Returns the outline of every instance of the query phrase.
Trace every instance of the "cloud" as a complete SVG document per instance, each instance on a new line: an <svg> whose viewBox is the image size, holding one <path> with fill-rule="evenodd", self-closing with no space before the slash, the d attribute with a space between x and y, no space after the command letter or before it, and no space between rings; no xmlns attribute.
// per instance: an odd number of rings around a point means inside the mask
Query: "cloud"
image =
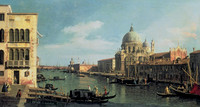
<svg viewBox="0 0 200 107"><path fill-rule="evenodd" d="M114 43L105 40L99 35L92 34L94 33L94 32L102 27L104 23L100 21L89 21L91 22L84 23L82 22L76 25L72 26L65 27L60 31L63 32L64 32L64 36L72 36L72 37L69 41L69 42L61 44L55 44L47 45L44 47L49 48L58 48L62 49L67 48L77 49L86 50L103 51L105 51L113 48ZM87 39L87 37L89 37L91 36L94 38L92 39Z"/></svg>
<svg viewBox="0 0 200 107"><path fill-rule="evenodd" d="M176 28L172 28L168 30L171 34L177 37L179 38L177 39L184 41L188 38L190 38L197 39L197 34L196 33L197 29L197 25L194 23L189 24L191 25L187 25L183 27ZM187 38L185 38L186 36Z"/></svg>
<svg viewBox="0 0 200 107"><path fill-rule="evenodd" d="M62 29L62 33L63 32L66 34L74 34L76 36L82 37L86 37L92 32L100 28L101 28L104 23L100 21L91 21L86 23L82 22L76 25L72 26L64 27L64 29Z"/></svg>

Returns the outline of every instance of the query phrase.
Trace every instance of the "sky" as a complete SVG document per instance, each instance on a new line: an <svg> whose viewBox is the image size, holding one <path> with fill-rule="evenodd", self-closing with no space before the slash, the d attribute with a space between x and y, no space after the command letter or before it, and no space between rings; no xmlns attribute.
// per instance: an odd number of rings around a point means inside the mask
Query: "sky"
<svg viewBox="0 0 200 107"><path fill-rule="evenodd" d="M188 55L194 49L199 50L200 38L200 0L165 0L167 1L159 0L1 0L0 4L6 4L11 5L12 11L15 13L38 13L38 30L43 36L39 41L38 52L37 54L40 58L40 65L44 65L67 66L72 57L76 63L84 61L88 64L97 64L98 60L115 57L114 56L121 46L123 36L129 31L132 23L135 32L139 33L142 43L146 38L149 45L152 39L155 41L155 52L167 52L171 48L176 48L178 45L183 48L187 48Z"/></svg>

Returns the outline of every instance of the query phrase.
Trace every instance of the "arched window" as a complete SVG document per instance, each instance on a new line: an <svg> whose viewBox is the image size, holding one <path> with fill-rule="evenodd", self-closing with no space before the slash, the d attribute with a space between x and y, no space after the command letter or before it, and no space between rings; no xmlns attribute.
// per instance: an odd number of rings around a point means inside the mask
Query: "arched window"
<svg viewBox="0 0 200 107"><path fill-rule="evenodd" d="M25 38L24 40L24 30L22 28L20 31L20 37L19 41L22 42L24 42Z"/></svg>
<svg viewBox="0 0 200 107"><path fill-rule="evenodd" d="M14 42L14 30L12 29L10 29L9 34L10 42Z"/></svg>
<svg viewBox="0 0 200 107"><path fill-rule="evenodd" d="M128 53L130 53L130 47L128 47Z"/></svg>
<svg viewBox="0 0 200 107"><path fill-rule="evenodd" d="M19 50L17 48L15 51L15 60L19 60Z"/></svg>
<svg viewBox="0 0 200 107"><path fill-rule="evenodd" d="M29 29L26 29L25 32L25 41L28 42L29 42Z"/></svg>
<svg viewBox="0 0 200 107"><path fill-rule="evenodd" d="M21 48L19 56L19 60L24 60L24 50L22 49Z"/></svg>
<svg viewBox="0 0 200 107"><path fill-rule="evenodd" d="M133 47L133 54L135 51L135 47Z"/></svg>
<svg viewBox="0 0 200 107"><path fill-rule="evenodd" d="M29 60L29 50L27 48L25 51L25 60Z"/></svg>
<svg viewBox="0 0 200 107"><path fill-rule="evenodd" d="M4 30L2 28L0 31L0 42L4 42Z"/></svg>
<svg viewBox="0 0 200 107"><path fill-rule="evenodd" d="M15 42L19 42L19 30L17 29L15 29Z"/></svg>
<svg viewBox="0 0 200 107"><path fill-rule="evenodd" d="M9 60L14 60L14 53L13 49L10 49L9 52Z"/></svg>
<svg viewBox="0 0 200 107"><path fill-rule="evenodd" d="M3 65L4 63L4 51L2 50L0 50L0 65Z"/></svg>

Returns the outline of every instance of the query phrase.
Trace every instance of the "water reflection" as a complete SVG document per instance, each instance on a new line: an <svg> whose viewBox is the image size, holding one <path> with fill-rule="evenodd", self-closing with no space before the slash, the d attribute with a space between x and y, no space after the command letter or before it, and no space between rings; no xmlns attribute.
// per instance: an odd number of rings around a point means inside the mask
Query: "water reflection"
<svg viewBox="0 0 200 107"><path fill-rule="evenodd" d="M195 99L188 99L176 97L170 97L164 98L156 95L156 92L163 92L167 84L157 84L157 86L154 82L151 86L147 87L135 87L127 86L119 84L109 84L109 80L105 77L90 75L83 77L77 77L77 74L70 73L54 72L49 71L45 71L41 73L48 78L50 75L51 77L56 76L65 77L66 75L66 80L62 81L63 80L57 81L47 81L43 83L39 83L40 86L42 86L46 83L53 83L55 87L61 88L64 90L59 89L58 91L64 91L65 94L71 90L78 88L88 88L89 84L92 90L96 85L98 87L99 91L99 92L103 93L104 91L104 86L106 86L108 91L109 91L110 95L117 94L117 96L113 99L109 100L109 103L106 103L104 106L126 107L128 106L132 107L133 106L153 106L151 107L158 106L179 106L186 107L191 106L195 107L200 106L200 101L199 101Z"/></svg>

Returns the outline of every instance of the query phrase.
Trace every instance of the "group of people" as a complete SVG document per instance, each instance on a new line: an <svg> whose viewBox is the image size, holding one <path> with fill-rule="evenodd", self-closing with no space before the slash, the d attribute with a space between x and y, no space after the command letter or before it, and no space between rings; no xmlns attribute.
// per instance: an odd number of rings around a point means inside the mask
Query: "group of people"
<svg viewBox="0 0 200 107"><path fill-rule="evenodd" d="M93 92L94 91L95 91L95 95L98 95L96 96L101 95L101 93L99 94L97 86L94 86ZM104 87L104 94L102 95L107 95L108 93L107 94L107 89L105 85ZM90 85L88 85L88 88L91 92L91 88Z"/></svg>
<svg viewBox="0 0 200 107"><path fill-rule="evenodd" d="M4 85L3 83L2 92L6 92L4 93L9 92L11 91L11 88L8 82L5 82Z"/></svg>
<svg viewBox="0 0 200 107"><path fill-rule="evenodd" d="M5 95L11 91L11 88L8 82L6 82L3 84L2 91L2 93L3 91ZM16 97L19 97L20 99L21 95L21 89L19 89L17 93Z"/></svg>

